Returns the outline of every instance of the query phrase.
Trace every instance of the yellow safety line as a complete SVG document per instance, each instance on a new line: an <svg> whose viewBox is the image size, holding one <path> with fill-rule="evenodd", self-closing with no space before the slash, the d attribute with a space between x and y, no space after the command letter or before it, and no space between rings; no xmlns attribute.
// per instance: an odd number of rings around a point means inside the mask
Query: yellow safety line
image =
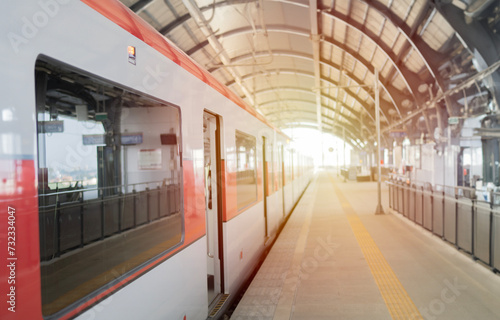
<svg viewBox="0 0 500 320"><path fill-rule="evenodd" d="M418 309L408 294L376 244L348 201L331 177L330 177L337 195L340 201L355 236L361 248L362 252L385 302L392 319L423 319Z"/></svg>

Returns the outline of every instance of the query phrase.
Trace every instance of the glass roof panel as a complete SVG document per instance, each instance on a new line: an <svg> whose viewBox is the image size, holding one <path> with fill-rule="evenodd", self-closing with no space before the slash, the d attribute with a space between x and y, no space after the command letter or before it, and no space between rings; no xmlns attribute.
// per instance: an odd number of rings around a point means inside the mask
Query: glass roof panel
<svg viewBox="0 0 500 320"><path fill-rule="evenodd" d="M410 0L394 0L396 1L391 1L392 5L391 4L390 10L401 19L404 20L406 17L409 6L410 5L412 1Z"/></svg>
<svg viewBox="0 0 500 320"><path fill-rule="evenodd" d="M453 36L454 32L453 28L449 25L445 18L440 14L436 13L422 34L422 39L433 49L439 51L448 40Z"/></svg>
<svg viewBox="0 0 500 320"><path fill-rule="evenodd" d="M352 1L335 1L335 5L334 7L335 11L336 11L346 16L349 14L350 2Z"/></svg>
<svg viewBox="0 0 500 320"><path fill-rule="evenodd" d="M425 69L425 65L420 55L414 49L410 49L409 53L404 59L405 66L411 71L415 73L419 74L424 67Z"/></svg>
<svg viewBox="0 0 500 320"><path fill-rule="evenodd" d="M365 17L367 9L367 4L362 2L356 1L352 1L351 12L350 17L355 21L361 24L365 24Z"/></svg>
<svg viewBox="0 0 500 320"><path fill-rule="evenodd" d="M358 48L360 40L362 40L363 35L359 32L352 28L348 28L348 30L345 44L349 47L354 51Z"/></svg>
<svg viewBox="0 0 500 320"><path fill-rule="evenodd" d="M399 33L400 34L396 39L395 43L393 45L392 49L394 53L398 56L405 53L402 50L404 49L408 42L407 43L406 37L405 37Z"/></svg>
<svg viewBox="0 0 500 320"><path fill-rule="evenodd" d="M381 36L381 40L389 47L391 47L399 33L398 29L391 23L387 20L382 31Z"/></svg>
<svg viewBox="0 0 500 320"><path fill-rule="evenodd" d="M416 20L420 14L422 10L425 10L428 4L427 5L428 0L414 0L414 2L413 7L412 7L406 20L406 23L410 28L413 27L416 22Z"/></svg>

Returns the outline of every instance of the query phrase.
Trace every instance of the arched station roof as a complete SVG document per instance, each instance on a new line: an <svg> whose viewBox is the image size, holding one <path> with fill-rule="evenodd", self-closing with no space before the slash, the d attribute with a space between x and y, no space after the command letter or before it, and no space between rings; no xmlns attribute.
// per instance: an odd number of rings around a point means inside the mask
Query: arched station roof
<svg viewBox="0 0 500 320"><path fill-rule="evenodd" d="M401 138L434 140L438 143L446 143L458 129L455 124L451 130L446 130L450 123L484 114L495 115L498 111L500 74L497 70L500 58L500 1L494 0L120 0L174 43L270 121L278 128L297 127L314 127L341 137L345 136L347 142L360 149L371 148L375 140L375 105L374 82L378 81L380 89L381 127L385 146Z"/></svg>

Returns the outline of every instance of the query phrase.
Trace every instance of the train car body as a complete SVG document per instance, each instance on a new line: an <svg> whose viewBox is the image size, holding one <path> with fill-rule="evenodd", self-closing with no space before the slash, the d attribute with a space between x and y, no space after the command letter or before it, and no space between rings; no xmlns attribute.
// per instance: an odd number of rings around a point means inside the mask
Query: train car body
<svg viewBox="0 0 500 320"><path fill-rule="evenodd" d="M119 2L112 0L26 0L8 3L0 15L0 26L6 36L1 39L0 174L0 262L1 319L206 319L220 299L231 299L250 275L308 183L312 169L309 161L289 148L288 139L204 70Z"/></svg>

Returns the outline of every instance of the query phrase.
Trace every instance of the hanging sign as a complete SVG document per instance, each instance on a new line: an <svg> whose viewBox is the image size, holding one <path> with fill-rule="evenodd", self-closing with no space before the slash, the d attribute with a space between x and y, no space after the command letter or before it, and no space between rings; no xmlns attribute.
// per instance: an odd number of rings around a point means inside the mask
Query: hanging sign
<svg viewBox="0 0 500 320"><path fill-rule="evenodd" d="M139 170L160 170L162 167L162 156L161 149L142 149L140 150L139 151L138 160L138 164Z"/></svg>

